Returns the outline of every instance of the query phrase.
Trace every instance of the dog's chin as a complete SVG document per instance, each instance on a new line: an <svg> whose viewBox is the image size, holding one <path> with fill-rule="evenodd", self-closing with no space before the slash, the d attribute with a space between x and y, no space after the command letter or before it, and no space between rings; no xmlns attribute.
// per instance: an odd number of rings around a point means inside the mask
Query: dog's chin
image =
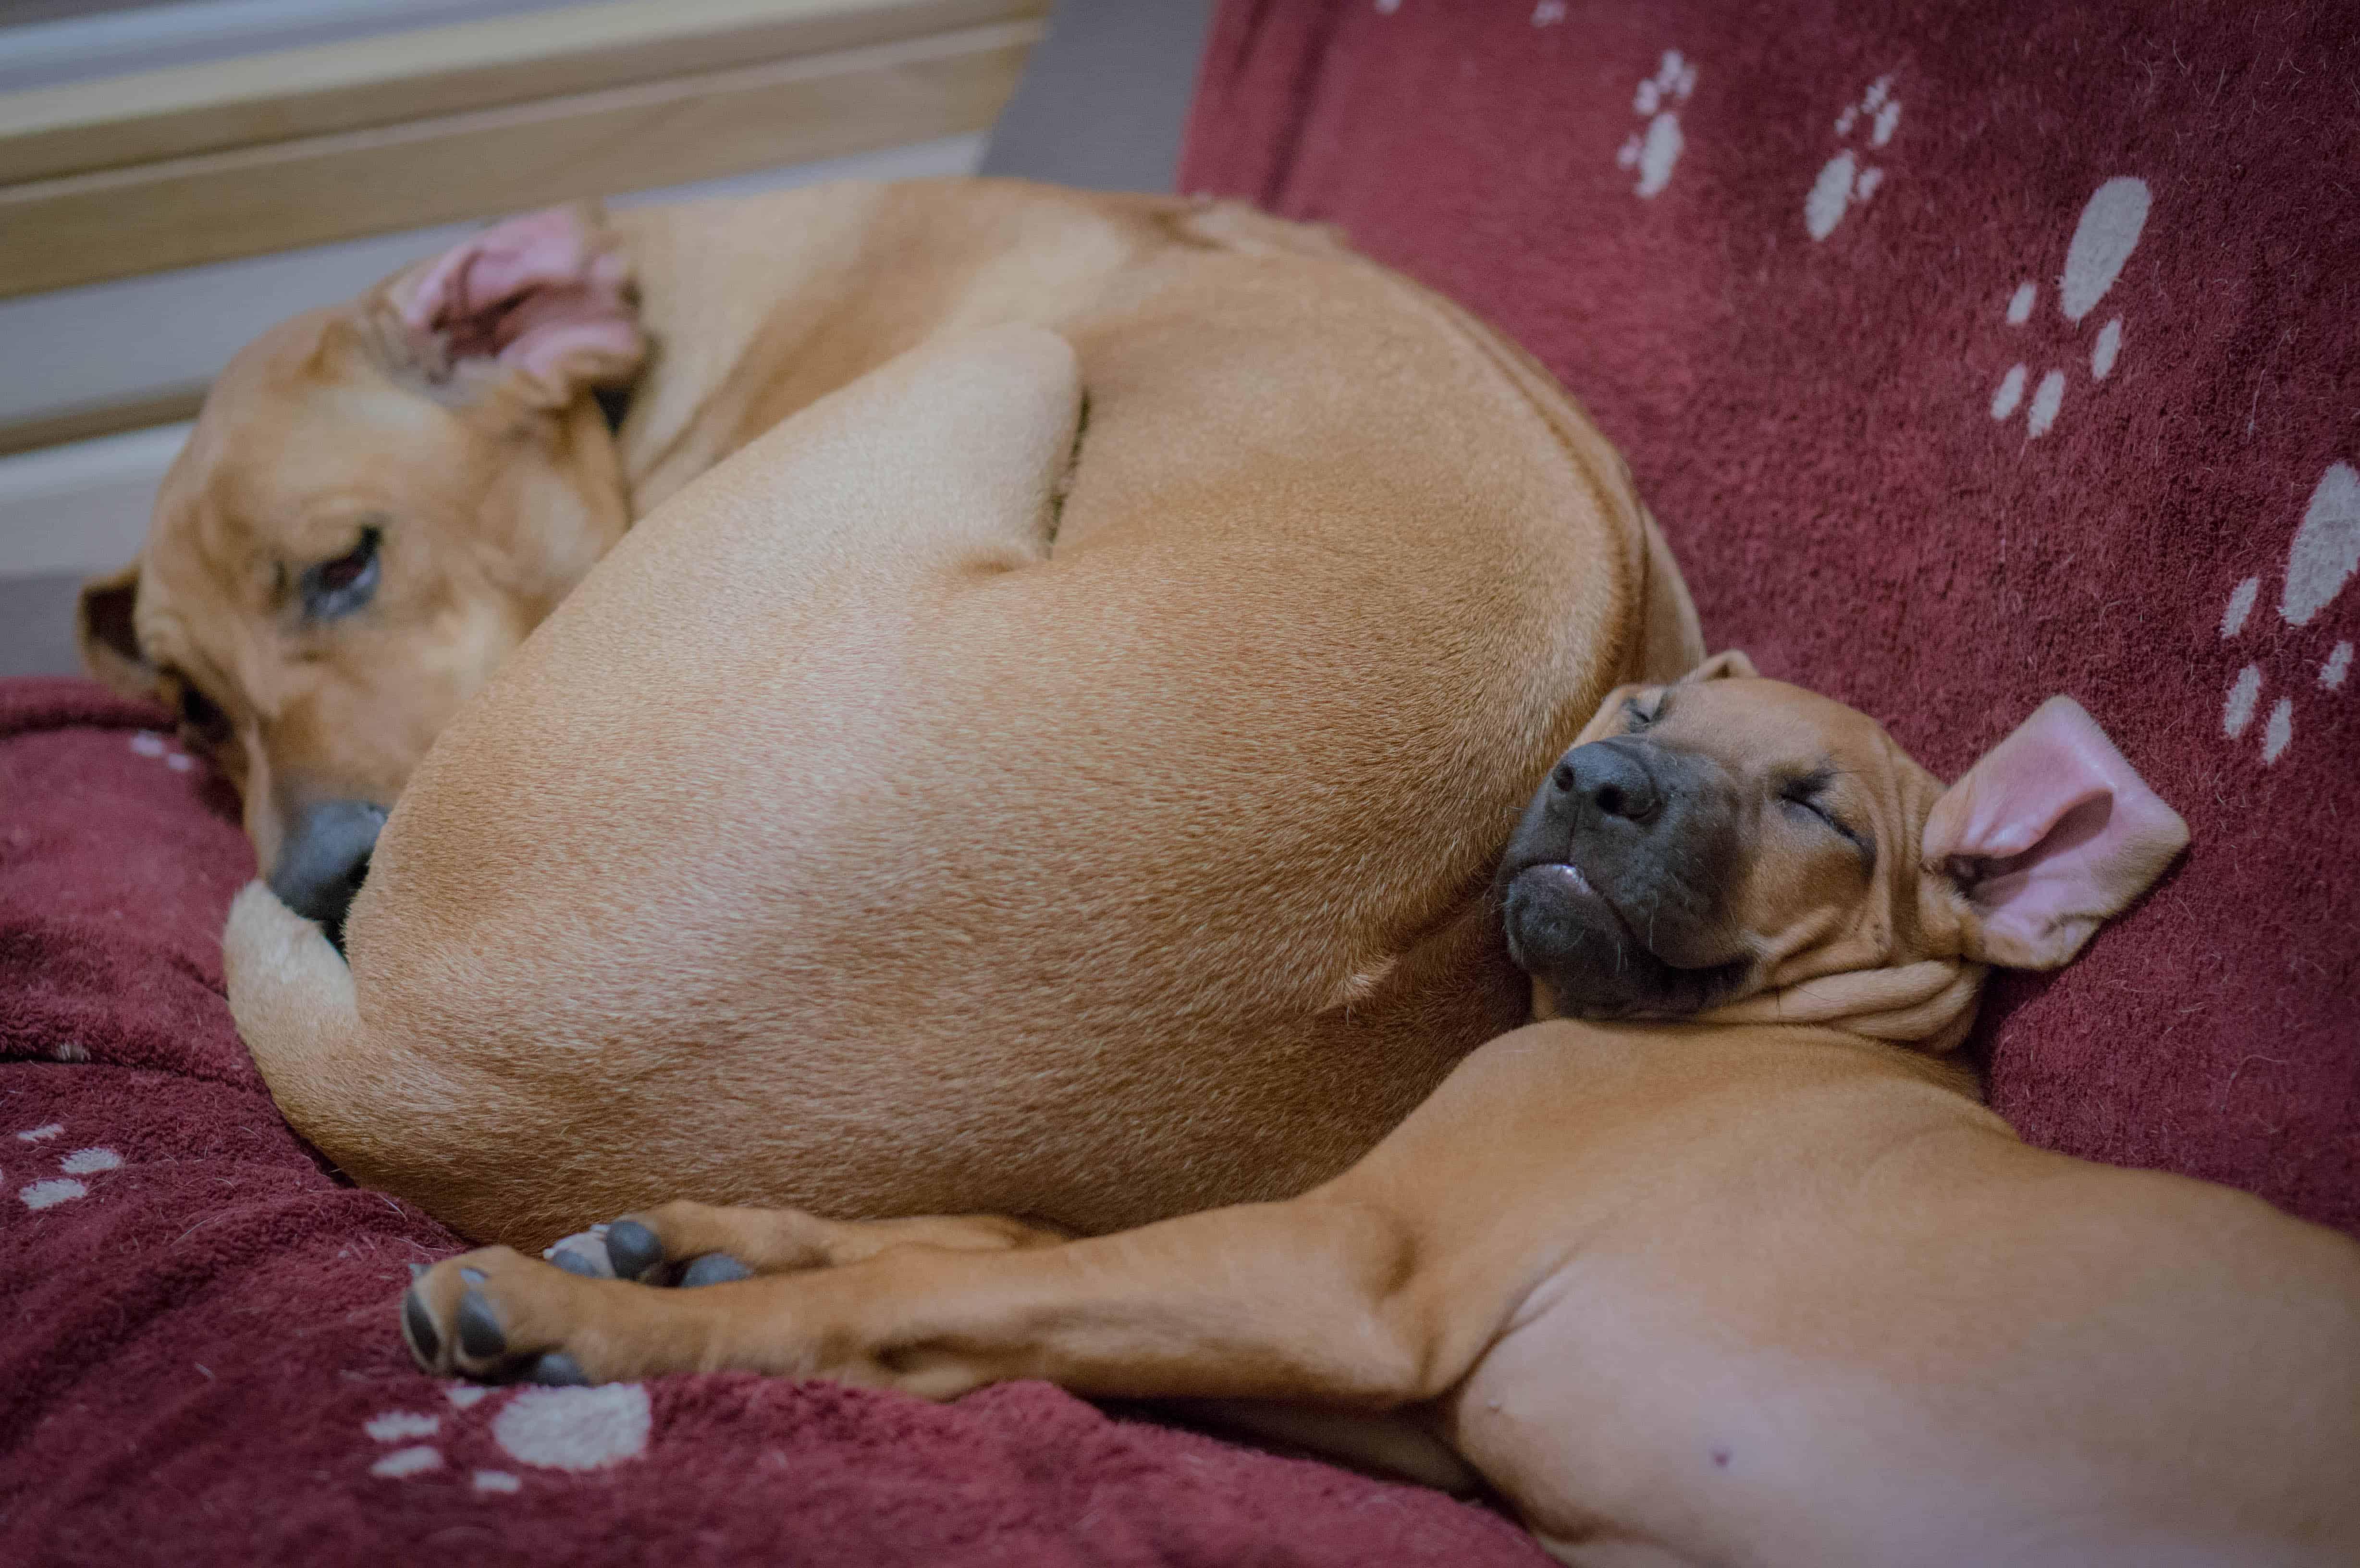
<svg viewBox="0 0 2360 1568"><path fill-rule="evenodd" d="M1728 997L1742 983L1748 965L1743 961L1705 968L1677 968L1642 943L1612 904L1577 866L1563 863L1546 863L1523 868L1508 882L1504 894L1505 928L1512 957L1527 973L1546 982L1561 1013L1593 1019L1688 1016Z"/></svg>

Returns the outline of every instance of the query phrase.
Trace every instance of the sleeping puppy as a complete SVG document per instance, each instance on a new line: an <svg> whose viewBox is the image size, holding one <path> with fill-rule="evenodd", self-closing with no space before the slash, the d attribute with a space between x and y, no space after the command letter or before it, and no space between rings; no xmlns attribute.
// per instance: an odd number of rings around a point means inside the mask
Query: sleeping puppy
<svg viewBox="0 0 2360 1568"><path fill-rule="evenodd" d="M1046 1377L1081 1393L1335 1412L1289 1435L1427 1478L1480 1479L1503 1496L1558 1559L1590 1565L2332 1564L2360 1558L2360 1247L2219 1186L2086 1163L2022 1145L1942 1055L1965 1033L1986 964L2054 968L2149 884L2185 844L2185 830L2075 704L2055 698L1947 790L1863 715L1720 658L1683 682L1617 691L1535 796L1499 871L1509 937L1546 1018L1485 1045L1367 1159L1307 1195L1073 1242L1010 1220L957 1218L863 1225L675 1203L565 1244L553 1265L495 1247L437 1264L404 1298L402 1326L420 1365L438 1373L579 1382L737 1367L951 1397L1003 1378ZM755 1273L703 1290L648 1289L684 1267L692 1281Z"/></svg>

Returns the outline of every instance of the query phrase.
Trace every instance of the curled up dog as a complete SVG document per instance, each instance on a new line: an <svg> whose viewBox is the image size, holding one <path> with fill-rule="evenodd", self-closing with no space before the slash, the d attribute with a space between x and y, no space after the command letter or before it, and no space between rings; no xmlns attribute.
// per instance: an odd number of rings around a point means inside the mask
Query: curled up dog
<svg viewBox="0 0 2360 1568"><path fill-rule="evenodd" d="M1082 1241L997 1217L840 1224L797 1213L666 1204L560 1245L551 1263L494 1247L437 1264L404 1297L401 1325L421 1365L437 1373L587 1382L725 1367L838 1379L945 1399L1006 1378L1044 1377L1087 1395L1222 1400L1233 1411L1324 1410L1294 1435L1428 1478L1476 1479L1496 1490L1558 1558L1579 1564L2330 1564L2360 1558L2360 1247L2222 1187L2081 1162L2018 1142L1946 1054L1965 1037L1986 965L2055 968L2149 885L2185 844L2185 829L2076 705L2053 699L1947 789L1864 716L1722 656L1677 683L1616 690L1534 796L1498 874L1511 947L1533 979L1538 1020L1481 1047L1367 1158L1298 1199L1220 1209Z"/></svg>
<svg viewBox="0 0 2360 1568"><path fill-rule="evenodd" d="M607 1215L678 1197L873 1217L987 1208L1094 1232L1307 1188L1346 1168L1527 1002L1489 909L1489 873L1535 776L1615 683L1678 674L1704 653L1679 574L1612 449L1538 366L1468 314L1316 231L1227 204L947 180L828 187L602 216L580 208L510 220L255 343L214 387L136 567L85 596L93 666L180 705L191 735L239 786L264 879L232 909L224 968L238 1028L289 1123L353 1179L415 1202L473 1239L538 1247ZM629 407L611 434L593 394L613 381Z"/></svg>

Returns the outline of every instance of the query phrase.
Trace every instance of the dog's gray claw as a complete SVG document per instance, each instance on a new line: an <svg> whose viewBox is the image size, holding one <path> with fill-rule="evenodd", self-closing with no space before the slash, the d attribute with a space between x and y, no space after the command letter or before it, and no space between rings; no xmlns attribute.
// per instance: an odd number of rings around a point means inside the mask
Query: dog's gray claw
<svg viewBox="0 0 2360 1568"><path fill-rule="evenodd" d="M559 1269L580 1277L595 1279L612 1278L610 1271L584 1251L567 1247L552 1250L547 1260Z"/></svg>
<svg viewBox="0 0 2360 1568"><path fill-rule="evenodd" d="M431 1266L411 1261L408 1266L410 1277L413 1283L426 1275L430 1270Z"/></svg>
<svg viewBox="0 0 2360 1568"><path fill-rule="evenodd" d="M404 1334L415 1356L423 1364L432 1364L437 1359L442 1345L431 1312L421 1296L414 1288L405 1292L401 1318Z"/></svg>
<svg viewBox="0 0 2360 1568"><path fill-rule="evenodd" d="M729 1255L716 1252L702 1255L689 1263L683 1272L679 1283L682 1288L693 1288L735 1281L752 1277L753 1270Z"/></svg>
<svg viewBox="0 0 2360 1568"><path fill-rule="evenodd" d="M459 1345L464 1355L475 1360L491 1360L506 1352L505 1334L488 1301L477 1290L469 1289L463 1296L456 1316L456 1330Z"/></svg>
<svg viewBox="0 0 2360 1568"><path fill-rule="evenodd" d="M636 1221L625 1220L610 1224L604 1242L617 1279L650 1283L664 1261L661 1246L656 1235L647 1226Z"/></svg>
<svg viewBox="0 0 2360 1568"><path fill-rule="evenodd" d="M482 1270L472 1267L463 1267L459 1271L463 1280L470 1284L480 1284L485 1282L486 1277Z"/></svg>
<svg viewBox="0 0 2360 1568"><path fill-rule="evenodd" d="M604 1227L595 1227L590 1231L570 1235L561 1238L541 1253L543 1259L581 1278L614 1279L611 1261L604 1243Z"/></svg>
<svg viewBox="0 0 2360 1568"><path fill-rule="evenodd" d="M593 1381L574 1359L563 1351L552 1351L538 1356L526 1371L524 1380L530 1383L550 1386L587 1386Z"/></svg>

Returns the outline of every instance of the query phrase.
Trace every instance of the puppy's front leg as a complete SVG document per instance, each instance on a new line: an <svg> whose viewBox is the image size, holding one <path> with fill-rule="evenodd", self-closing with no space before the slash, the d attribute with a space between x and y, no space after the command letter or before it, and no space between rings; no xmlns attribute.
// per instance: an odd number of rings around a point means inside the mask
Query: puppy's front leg
<svg viewBox="0 0 2360 1568"><path fill-rule="evenodd" d="M1113 1236L1002 1252L959 1252L902 1245L853 1266L756 1278L683 1292L577 1276L501 1247L448 1259L418 1280L404 1304L405 1331L421 1365L435 1372L598 1382L675 1371L739 1368L890 1388L944 1399L1008 1378L1043 1377L1080 1393L1109 1397L1273 1399L1379 1410L1435 1396L1459 1379L1478 1346L1454 1344L1416 1267L1415 1237L1395 1217L1374 1205L1315 1197L1189 1216Z"/></svg>

